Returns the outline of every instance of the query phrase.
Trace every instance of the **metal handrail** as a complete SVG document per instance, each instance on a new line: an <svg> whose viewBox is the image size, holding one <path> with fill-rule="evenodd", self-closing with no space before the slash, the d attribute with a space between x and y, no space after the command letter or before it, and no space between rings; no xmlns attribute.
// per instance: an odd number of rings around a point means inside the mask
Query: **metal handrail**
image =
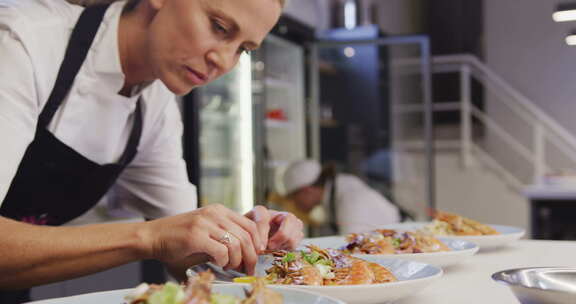
<svg viewBox="0 0 576 304"><path fill-rule="evenodd" d="M532 163L534 170L534 183L539 183L541 178L549 167L545 159L545 146L547 142L553 143L567 156L576 163L576 138L563 127L551 118L526 97L513 88L498 75L491 70L477 58L471 55L452 55L448 56L437 56L432 59L434 73L460 72L461 100L460 110L462 119L461 136L461 142L462 157L464 164L469 163L470 153L473 146L471 131L472 126L471 117L476 117L503 138L514 150ZM496 97L517 115L533 126L533 143L531 149L523 145L513 136L507 132L493 119L472 105L471 96L471 78L476 79Z"/></svg>
<svg viewBox="0 0 576 304"><path fill-rule="evenodd" d="M538 122L542 124L567 143L576 151L576 138L568 131L554 120L547 114L538 107L528 98L508 84L505 80L489 68L476 57L472 55L448 55L446 56L436 56L432 58L433 67L435 68L440 65L460 65L465 64L477 70L480 74L479 76L485 75L485 77L476 77L486 81L491 82L511 97L513 101L503 98L502 101L512 108L520 106L524 107L524 111L536 118Z"/></svg>
<svg viewBox="0 0 576 304"><path fill-rule="evenodd" d="M486 162L490 166L496 169L507 182L517 191L522 191L523 185L521 181L498 163L494 158L490 156L490 154L483 149L477 145L472 145L474 151L482 161Z"/></svg>
<svg viewBox="0 0 576 304"><path fill-rule="evenodd" d="M519 155L523 156L526 160L531 161L533 160L533 153L527 148L523 145L511 134L503 128L481 110L472 105L471 110L472 115L476 117L481 121L489 128L491 129L509 144L512 148Z"/></svg>

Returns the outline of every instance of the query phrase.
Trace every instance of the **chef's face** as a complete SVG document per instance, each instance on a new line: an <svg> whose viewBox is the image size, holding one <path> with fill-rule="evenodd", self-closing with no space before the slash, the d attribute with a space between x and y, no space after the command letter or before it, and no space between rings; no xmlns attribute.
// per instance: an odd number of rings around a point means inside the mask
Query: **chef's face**
<svg viewBox="0 0 576 304"><path fill-rule="evenodd" d="M298 190L290 196L298 207L302 210L308 212L316 206L321 203L323 198L324 188L316 186L307 186Z"/></svg>
<svg viewBox="0 0 576 304"><path fill-rule="evenodd" d="M156 13L151 22L148 33L148 51L150 63L155 77L161 79L166 86L177 95L184 95L194 88L210 82L230 71L237 63L241 54L258 48L262 41L277 21L281 13L281 3L277 0L149 0Z"/></svg>

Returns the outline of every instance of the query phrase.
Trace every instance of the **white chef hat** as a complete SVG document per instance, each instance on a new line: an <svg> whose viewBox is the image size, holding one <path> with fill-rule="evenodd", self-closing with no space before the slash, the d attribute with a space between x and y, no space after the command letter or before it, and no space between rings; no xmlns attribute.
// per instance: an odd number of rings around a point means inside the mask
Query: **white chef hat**
<svg viewBox="0 0 576 304"><path fill-rule="evenodd" d="M302 160L300 161L296 161L290 164L284 172L283 179L285 194L289 194L303 187L311 185L316 181L319 176L321 172L321 166L317 161L313 160Z"/></svg>

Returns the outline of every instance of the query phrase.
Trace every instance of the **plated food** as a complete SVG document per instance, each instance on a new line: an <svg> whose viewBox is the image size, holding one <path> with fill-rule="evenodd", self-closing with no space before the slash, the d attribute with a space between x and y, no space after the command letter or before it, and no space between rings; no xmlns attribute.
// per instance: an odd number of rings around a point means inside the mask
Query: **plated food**
<svg viewBox="0 0 576 304"><path fill-rule="evenodd" d="M411 247L404 247L404 251L399 245L399 250L393 254L388 253L384 253L378 248L372 248L373 245L367 244L359 249L354 249L351 255L364 259L371 257L371 256L386 259L399 259L419 262L441 267L445 267L455 265L464 261L478 251L479 246L469 241L448 239L444 238L435 239L450 250L445 250L433 251L438 248L431 247L431 252L417 245L416 247L421 249L407 249ZM322 248L344 248L349 247L351 243L349 237L348 239L344 236L331 236L324 237L305 239L302 244L310 244L318 246ZM399 241L394 241L396 246ZM365 249L370 247L370 251ZM385 248L389 248L386 244Z"/></svg>
<svg viewBox="0 0 576 304"><path fill-rule="evenodd" d="M425 226L424 229L438 236L469 236L492 235L497 235L501 233L490 226L454 213L437 211L434 215L434 221L430 224Z"/></svg>
<svg viewBox="0 0 576 304"><path fill-rule="evenodd" d="M283 251L278 251L274 253L274 260L270 268L266 270L267 275L266 277L267 281L273 284L304 285L311 285L315 286L328 285L346 285L375 284L393 282L397 281L393 273L381 265L348 255L339 250L331 249L322 249L313 245L309 245L307 249L293 252Z"/></svg>
<svg viewBox="0 0 576 304"><path fill-rule="evenodd" d="M430 284L441 277L444 272L438 267L427 264L403 260L384 258L380 256L372 255L362 259L367 262L376 264L384 268L393 275L395 279L388 282L381 283L361 284L335 285L296 285L292 284L280 285L273 284L268 286L273 289L280 288L291 288L300 290L309 291L338 299L350 304L378 304L391 302L414 294L425 288ZM264 269L270 269L273 262L262 265ZM359 278L363 276L354 274L352 277Z"/></svg>
<svg viewBox="0 0 576 304"><path fill-rule="evenodd" d="M127 303L125 299L126 295L134 294L134 289L117 290L93 293L86 294L75 296L32 302L29 304L114 304ZM255 299L255 302L244 302L257 304L262 303L270 303L265 300L257 296L263 293L256 291L251 287L243 284L216 284L215 280L211 287L211 294L227 296L234 301L224 303L229 304L244 303L241 301L248 301L248 299ZM283 304L346 304L337 299L303 290L285 288L276 286L272 291L282 296ZM175 293L168 292L160 301L161 304L171 303L175 299L170 297ZM216 296L211 303L217 303L222 304L224 298ZM271 288L267 285L264 294L268 293ZM252 297L246 295L247 290L251 290ZM193 301L185 304L198 303L205 303ZM171 282L162 286L164 287L169 284L173 286ZM174 284L178 287L180 285Z"/></svg>
<svg viewBox="0 0 576 304"><path fill-rule="evenodd" d="M382 226L383 229L394 229L404 231L414 231L416 230L425 231L434 235L444 242L447 240L454 240L470 242L478 245L481 250L490 250L506 246L521 238L525 233L524 229L516 227L500 225L486 224L452 213L437 211L434 215L435 217L433 222L411 222L392 224Z"/></svg>
<svg viewBox="0 0 576 304"><path fill-rule="evenodd" d="M256 267L256 275L261 276L266 276L268 281L275 282L267 287L276 290L287 288L315 293L328 297L335 298L350 304L388 303L411 295L419 291L441 277L443 273L441 268L427 264L403 260L383 258L377 254L360 259L345 255L336 250L325 250L312 247L305 250L292 252L277 252L275 256L260 256L259 262ZM205 267L195 266L186 273L192 275ZM244 283L227 283L220 286L249 286ZM331 271L323 266L333 266ZM341 263L347 267L339 267L338 263ZM246 278L242 278L240 282L246 282ZM221 278L226 279L227 275Z"/></svg>
<svg viewBox="0 0 576 304"><path fill-rule="evenodd" d="M227 294L216 293L212 292L212 284L214 276L211 272L207 271L190 278L187 285L181 285L171 282L161 285L142 283L124 298L128 304L187 304L191 303L198 304L254 304L258 303L283 304L283 299L281 294L266 287L264 279L258 279L253 282L251 291L246 291L246 296L242 298Z"/></svg>
<svg viewBox="0 0 576 304"><path fill-rule="evenodd" d="M351 233L346 236L347 244L339 249L350 254L401 254L424 253L439 252L452 250L447 245L430 234L419 231L410 231L402 232L390 229L379 229L364 233Z"/></svg>

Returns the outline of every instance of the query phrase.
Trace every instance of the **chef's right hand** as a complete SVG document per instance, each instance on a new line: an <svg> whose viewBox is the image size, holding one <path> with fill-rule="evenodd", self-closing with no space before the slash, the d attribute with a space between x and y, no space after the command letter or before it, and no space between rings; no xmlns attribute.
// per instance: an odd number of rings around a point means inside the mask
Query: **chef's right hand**
<svg viewBox="0 0 576 304"><path fill-rule="evenodd" d="M204 255L209 256L214 263L227 269L238 269L252 276L257 260L257 253L265 249L266 245L261 239L255 223L249 219L221 205L210 205L185 214L164 218L144 223L146 227L144 237L148 253L152 258L157 259L167 264L175 264L181 261ZM228 242L224 241L227 231L230 237Z"/></svg>

